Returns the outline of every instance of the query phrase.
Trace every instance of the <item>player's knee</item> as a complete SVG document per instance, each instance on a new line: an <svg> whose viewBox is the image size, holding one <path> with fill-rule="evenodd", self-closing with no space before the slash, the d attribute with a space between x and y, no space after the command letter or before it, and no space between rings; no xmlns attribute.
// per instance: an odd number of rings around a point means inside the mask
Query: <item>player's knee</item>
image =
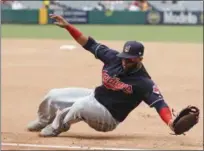
<svg viewBox="0 0 204 151"><path fill-rule="evenodd" d="M85 109L86 103L85 101L77 101L74 105L76 106L78 111L81 111Z"/></svg>
<svg viewBox="0 0 204 151"><path fill-rule="evenodd" d="M51 89L47 94L45 98L45 99L50 100L56 100L58 95L58 89Z"/></svg>

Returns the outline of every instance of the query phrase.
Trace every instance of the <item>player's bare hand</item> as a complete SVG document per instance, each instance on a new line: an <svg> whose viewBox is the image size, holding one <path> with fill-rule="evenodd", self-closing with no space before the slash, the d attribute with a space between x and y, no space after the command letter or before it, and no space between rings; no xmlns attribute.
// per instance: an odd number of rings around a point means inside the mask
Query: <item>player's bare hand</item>
<svg viewBox="0 0 204 151"><path fill-rule="evenodd" d="M70 24L63 18L63 17L58 15L50 14L50 16L49 14L50 18L56 20L54 23L56 25L62 28L64 28Z"/></svg>

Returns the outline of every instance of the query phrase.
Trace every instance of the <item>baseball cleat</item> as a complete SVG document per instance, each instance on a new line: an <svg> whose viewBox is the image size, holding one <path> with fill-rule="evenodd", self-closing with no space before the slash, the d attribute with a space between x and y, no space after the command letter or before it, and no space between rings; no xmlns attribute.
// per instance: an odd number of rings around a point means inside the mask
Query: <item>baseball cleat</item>
<svg viewBox="0 0 204 151"><path fill-rule="evenodd" d="M36 132L41 130L48 125L44 123L42 123L38 120L34 120L36 121L31 121L33 122L29 123L27 127L28 131L36 131Z"/></svg>
<svg viewBox="0 0 204 151"><path fill-rule="evenodd" d="M60 133L68 131L70 128L71 127L66 124L65 126L65 124L58 129L54 129L52 126L52 124L50 124L43 129L41 131L39 135L42 137L55 137L59 135Z"/></svg>
<svg viewBox="0 0 204 151"><path fill-rule="evenodd" d="M45 137L53 137L57 136L61 133L69 130L70 129L70 125L66 124L63 124L63 120L66 112L64 114L61 110L57 110L55 119L53 120L52 124L50 124L43 129L41 130L40 135L40 136Z"/></svg>

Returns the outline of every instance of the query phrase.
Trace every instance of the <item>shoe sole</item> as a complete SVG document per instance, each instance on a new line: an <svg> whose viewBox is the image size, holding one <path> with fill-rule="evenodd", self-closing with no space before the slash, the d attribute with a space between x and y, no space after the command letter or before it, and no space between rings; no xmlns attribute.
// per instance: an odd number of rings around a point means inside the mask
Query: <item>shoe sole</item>
<svg viewBox="0 0 204 151"><path fill-rule="evenodd" d="M27 127L27 130L33 132L39 132L40 131L48 125L42 126L44 125L38 125L38 127L37 125L35 129L34 127L32 128Z"/></svg>

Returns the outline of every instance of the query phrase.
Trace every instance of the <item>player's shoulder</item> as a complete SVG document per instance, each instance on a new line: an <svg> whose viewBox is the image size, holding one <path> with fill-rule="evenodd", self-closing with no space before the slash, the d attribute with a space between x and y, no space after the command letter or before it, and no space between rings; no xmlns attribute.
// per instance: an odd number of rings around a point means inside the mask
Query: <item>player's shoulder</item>
<svg viewBox="0 0 204 151"><path fill-rule="evenodd" d="M114 54L115 52L115 55L119 54L119 51L115 50L116 49L109 48ZM118 55L117 58L119 58Z"/></svg>
<svg viewBox="0 0 204 151"><path fill-rule="evenodd" d="M109 48L109 49L112 54L113 56L114 54L114 60L119 63L123 62L122 61L122 59L121 58L117 56L120 52L114 49Z"/></svg>
<svg viewBox="0 0 204 151"><path fill-rule="evenodd" d="M137 76L139 77L135 77L133 82L133 86L147 89L151 89L154 84L154 82L152 81L153 80L148 77L144 76Z"/></svg>

